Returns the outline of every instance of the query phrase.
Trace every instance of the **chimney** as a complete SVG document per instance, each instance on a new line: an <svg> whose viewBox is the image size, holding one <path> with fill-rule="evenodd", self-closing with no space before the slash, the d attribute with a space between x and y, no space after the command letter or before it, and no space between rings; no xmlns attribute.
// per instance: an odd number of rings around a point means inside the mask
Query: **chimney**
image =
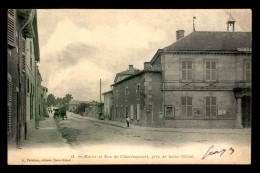
<svg viewBox="0 0 260 173"><path fill-rule="evenodd" d="M134 70L133 65L129 65L129 70L130 72L134 72Z"/></svg>
<svg viewBox="0 0 260 173"><path fill-rule="evenodd" d="M144 62L144 70L147 70L151 68L151 64L148 62Z"/></svg>
<svg viewBox="0 0 260 173"><path fill-rule="evenodd" d="M176 41L180 40L179 39L184 37L184 32L186 31L182 30L177 30L176 33Z"/></svg>

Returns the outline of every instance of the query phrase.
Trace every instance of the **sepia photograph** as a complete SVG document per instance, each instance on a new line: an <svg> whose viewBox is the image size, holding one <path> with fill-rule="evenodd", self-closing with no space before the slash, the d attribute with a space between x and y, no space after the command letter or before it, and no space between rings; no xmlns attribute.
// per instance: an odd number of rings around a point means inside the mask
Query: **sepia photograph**
<svg viewBox="0 0 260 173"><path fill-rule="evenodd" d="M7 159L9 165L141 165L168 164L172 165L187 164L222 164L251 165L252 89L252 9L84 9L80 9L7 9Z"/></svg>

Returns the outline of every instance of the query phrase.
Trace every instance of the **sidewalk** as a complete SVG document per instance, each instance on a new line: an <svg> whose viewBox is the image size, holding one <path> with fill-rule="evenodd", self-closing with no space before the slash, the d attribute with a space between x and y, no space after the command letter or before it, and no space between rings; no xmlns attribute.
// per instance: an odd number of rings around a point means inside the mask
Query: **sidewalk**
<svg viewBox="0 0 260 173"><path fill-rule="evenodd" d="M27 140L23 141L21 148L26 148L53 147L61 147L69 145L65 143L64 140L61 135L57 128L56 122L55 121L51 114L50 117L40 121L39 124L39 129L34 129L29 135Z"/></svg>
<svg viewBox="0 0 260 173"><path fill-rule="evenodd" d="M170 132L189 133L199 133L218 134L233 134L250 135L251 133L251 128L239 129L204 129L186 128L166 128L162 127L158 128L152 127L140 126L133 124L130 123L130 129L140 130L147 131L151 131ZM92 121L96 121L100 123L103 123L119 127L123 128L127 128L125 123L122 122L105 119L106 120L98 120L97 118L91 117L82 116L78 114L76 114L69 112L71 116L81 119L87 119Z"/></svg>

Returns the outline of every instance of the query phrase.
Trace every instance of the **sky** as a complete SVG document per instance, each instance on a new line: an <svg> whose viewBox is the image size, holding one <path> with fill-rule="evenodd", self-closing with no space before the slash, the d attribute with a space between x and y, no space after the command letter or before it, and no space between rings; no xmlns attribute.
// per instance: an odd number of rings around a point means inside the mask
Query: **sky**
<svg viewBox="0 0 260 173"><path fill-rule="evenodd" d="M226 22L230 14L235 20L235 31L251 32L252 24L251 10L247 9L223 9L219 10L207 9L202 10L194 9L190 10L166 9L147 9L145 10L137 9L46 9L37 9L38 31L40 50L40 58L39 69L43 80L42 85L48 88L48 94L53 94L57 97L63 97L67 94L71 94L75 100L84 101L99 101L100 93L100 78L101 80L101 93L111 90L111 84L113 84L116 73L127 70L131 64L136 68L142 70L145 61L150 61L157 50L176 42L176 30L185 30L185 36L189 34L193 31L193 16L195 16L195 27L196 31L226 31Z"/></svg>

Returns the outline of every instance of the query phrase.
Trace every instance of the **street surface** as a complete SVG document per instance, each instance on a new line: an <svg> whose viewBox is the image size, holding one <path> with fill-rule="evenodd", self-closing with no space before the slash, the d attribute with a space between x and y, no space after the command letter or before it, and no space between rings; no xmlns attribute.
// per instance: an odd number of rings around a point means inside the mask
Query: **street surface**
<svg viewBox="0 0 260 173"><path fill-rule="evenodd" d="M214 143L223 142L226 144L234 145L238 144L247 146L251 144L251 129L181 129L159 128L155 128L139 127L135 125L130 124L130 128L127 128L125 123L118 122L106 120L97 120L93 118L80 116L80 115L69 112L67 112L68 119L58 121L58 128L64 138L66 139L67 143L75 147L87 146L92 145L100 144L113 145L113 144L120 145L146 145L156 147L182 147L187 144L189 145L193 143L206 144L210 145Z"/></svg>

